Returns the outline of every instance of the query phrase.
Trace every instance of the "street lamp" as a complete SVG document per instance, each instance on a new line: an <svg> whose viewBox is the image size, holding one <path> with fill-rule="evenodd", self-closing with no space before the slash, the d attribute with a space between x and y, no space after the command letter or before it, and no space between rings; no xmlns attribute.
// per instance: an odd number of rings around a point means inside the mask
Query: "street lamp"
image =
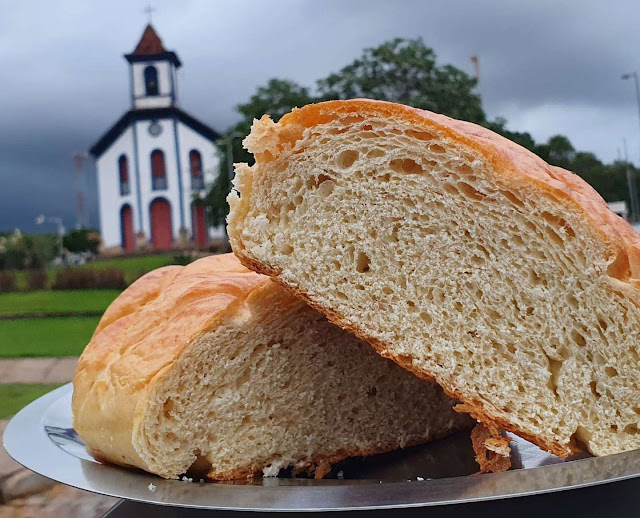
<svg viewBox="0 0 640 518"><path fill-rule="evenodd" d="M639 215L638 212L638 201L635 186L635 180L628 166L627 167L627 180L629 185L631 206L633 217L637 220ZM625 80L633 78L634 80L637 104L639 120L640 124L640 89L638 77L638 74L636 71L624 74L620 78Z"/></svg>

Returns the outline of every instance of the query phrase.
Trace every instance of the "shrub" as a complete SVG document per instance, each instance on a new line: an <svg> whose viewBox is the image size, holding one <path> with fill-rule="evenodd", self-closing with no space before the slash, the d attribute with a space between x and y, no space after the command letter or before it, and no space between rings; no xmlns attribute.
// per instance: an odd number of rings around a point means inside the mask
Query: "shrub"
<svg viewBox="0 0 640 518"><path fill-rule="evenodd" d="M0 269L30 269L35 268L40 269L45 267L53 258L56 254L57 246L57 236L53 234L34 234L24 235L17 231L12 234L0 237Z"/></svg>
<svg viewBox="0 0 640 518"><path fill-rule="evenodd" d="M178 265L185 266L189 264L195 260L195 257L192 256L187 254L183 254L179 255L174 255L173 258L173 262L172 264Z"/></svg>
<svg viewBox="0 0 640 518"><path fill-rule="evenodd" d="M16 277L14 272L10 270L0 270L0 292L12 292L17 291L17 282Z"/></svg>
<svg viewBox="0 0 640 518"><path fill-rule="evenodd" d="M65 268L57 272L55 280L51 289L58 290L87 289L124 289L126 286L125 273L121 270L112 268L103 270L80 268Z"/></svg>
<svg viewBox="0 0 640 518"><path fill-rule="evenodd" d="M47 288L48 279L46 271L42 270L32 270L28 272L27 281L27 287L28 291L43 290Z"/></svg>
<svg viewBox="0 0 640 518"><path fill-rule="evenodd" d="M63 237L63 247L72 253L89 252L97 255L100 242L100 235L96 230L90 229L72 229Z"/></svg>

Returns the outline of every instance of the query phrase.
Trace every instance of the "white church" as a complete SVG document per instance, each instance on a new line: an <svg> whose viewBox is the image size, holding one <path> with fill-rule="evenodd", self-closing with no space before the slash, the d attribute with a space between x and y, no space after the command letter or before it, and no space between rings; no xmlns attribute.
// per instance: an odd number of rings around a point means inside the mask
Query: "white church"
<svg viewBox="0 0 640 518"><path fill-rule="evenodd" d="M218 173L219 156L214 142L219 136L217 132L181 109L178 102L177 70L182 66L176 52L166 50L153 27L149 23L134 51L124 56L129 63L130 96L131 108L89 149L96 166L102 246L106 250L127 252L140 248L170 249L176 246L206 247L211 237L223 236L223 228L208 229L205 207L194 205L194 195L204 195Z"/></svg>

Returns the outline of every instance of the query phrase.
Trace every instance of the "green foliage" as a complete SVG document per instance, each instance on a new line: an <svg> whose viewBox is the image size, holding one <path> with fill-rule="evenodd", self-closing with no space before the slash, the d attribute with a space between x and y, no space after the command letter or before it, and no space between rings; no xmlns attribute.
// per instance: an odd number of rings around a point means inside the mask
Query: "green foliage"
<svg viewBox="0 0 640 518"><path fill-rule="evenodd" d="M0 294L0 315L8 315L32 313L45 313L104 312L108 306L121 292L117 290L70 290L68 291L37 291L26 293L10 293ZM7 322L3 320L2 327Z"/></svg>
<svg viewBox="0 0 640 518"><path fill-rule="evenodd" d="M287 80L272 79L258 90L247 102L236 108L242 118L238 124L227 132L226 139L235 134L248 135L253 119L268 113L275 122L293 108L323 100L364 97L400 103L445 114L455 118L478 123L530 150L551 164L573 171L584 178L608 201L629 200L626 178L626 164L618 162L608 165L601 162L593 154L577 151L567 137L562 135L554 135L544 143L536 143L529 133L508 130L505 118L488 121L475 90L478 81L452 65L438 65L436 55L421 39L403 39L397 38L374 48L365 49L360 57L340 70L317 82L317 96L311 94L308 88ZM202 203L209 207L211 225L224 224L228 209L226 198L231 188L228 176L226 140L221 145L221 173ZM233 161L252 163L254 158L243 149L239 138L232 138ZM633 166L629 166L635 176L639 173Z"/></svg>
<svg viewBox="0 0 640 518"><path fill-rule="evenodd" d="M91 252L97 255L100 242L100 236L98 231L94 229L72 229L63 237L63 246L70 252L78 253L79 252Z"/></svg>
<svg viewBox="0 0 640 518"><path fill-rule="evenodd" d="M29 384L12 383L8 384L0 384L0 420L15 414L24 407L36 399L60 386L62 384Z"/></svg>
<svg viewBox="0 0 640 518"><path fill-rule="evenodd" d="M486 120L478 95L473 91L477 85L477 79L451 65L437 66L435 52L424 45L423 39L406 39L396 38L377 47L365 49L361 57L339 71L318 82L318 88L322 99L338 99L369 98L395 102L445 114L455 118L481 123Z"/></svg>
<svg viewBox="0 0 640 518"><path fill-rule="evenodd" d="M32 318L2 321L2 333L0 333L0 357L55 357L78 356L89 341L99 321L98 317L66 317L64 318Z"/></svg>
<svg viewBox="0 0 640 518"><path fill-rule="evenodd" d="M45 267L55 256L59 248L57 235L51 234L32 234L24 235L17 231L12 234L6 236L0 237L0 269L13 269L17 270L30 269L40 269Z"/></svg>
<svg viewBox="0 0 640 518"><path fill-rule="evenodd" d="M179 255L174 255L172 261L172 263L176 265L185 266L191 263L196 259L194 256L187 254L183 254Z"/></svg>

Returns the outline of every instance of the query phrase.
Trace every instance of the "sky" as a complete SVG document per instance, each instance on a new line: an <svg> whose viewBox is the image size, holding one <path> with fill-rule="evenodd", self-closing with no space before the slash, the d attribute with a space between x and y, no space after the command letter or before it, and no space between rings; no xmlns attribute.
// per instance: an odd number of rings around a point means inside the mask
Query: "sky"
<svg viewBox="0 0 640 518"><path fill-rule="evenodd" d="M456 0L349 0L220 0L154 1L153 23L166 48L177 52L184 65L179 74L180 105L187 111L220 132L238 121L234 107L248 98L272 77L287 78L307 86L352 62L367 47L377 46L388 39L421 37L437 53L439 64L451 64L472 74L471 55L480 56L480 92L488 118L505 117L511 130L528 131L540 142L555 134L566 134L578 150L593 152L606 163L617 159L626 138L630 160L640 164L640 125L633 81L621 81L621 74L640 70L640 3L630 0L600 2L535 0L529 2ZM75 224L75 177L72 154L85 151L129 108L128 65L122 55L133 50L147 22L146 0L111 0L107 2L62 1L31 1L3 2L0 26L0 230L54 231L52 224L36 227L34 219L40 214L62 217L67 228ZM98 227L94 173L88 162L86 178L88 224Z"/></svg>

